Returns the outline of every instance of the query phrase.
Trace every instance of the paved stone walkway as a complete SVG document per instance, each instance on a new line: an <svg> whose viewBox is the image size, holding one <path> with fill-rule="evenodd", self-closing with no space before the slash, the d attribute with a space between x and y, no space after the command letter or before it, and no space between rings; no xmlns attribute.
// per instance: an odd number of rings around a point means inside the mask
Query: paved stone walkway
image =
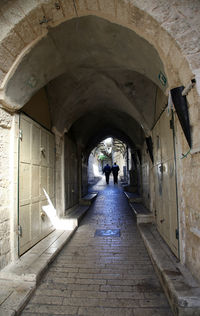
<svg viewBox="0 0 200 316"><path fill-rule="evenodd" d="M172 316L169 306L152 266L146 250L130 211L126 198L120 187L112 185L104 186L104 180L101 180L93 189L98 190L99 194L77 231L69 243L65 247L55 260L42 280L40 285L27 306L22 313L23 316L40 315L46 316L63 315L72 315L113 316ZM95 236L96 229L102 229L106 230L115 229L120 229L121 237L105 237Z"/></svg>

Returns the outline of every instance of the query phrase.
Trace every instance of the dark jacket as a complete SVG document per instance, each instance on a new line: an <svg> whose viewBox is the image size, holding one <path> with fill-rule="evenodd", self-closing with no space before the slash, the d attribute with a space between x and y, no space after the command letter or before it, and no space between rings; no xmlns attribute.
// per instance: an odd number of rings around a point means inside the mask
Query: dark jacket
<svg viewBox="0 0 200 316"><path fill-rule="evenodd" d="M118 174L119 170L120 170L118 165L113 165L111 170L113 174Z"/></svg>
<svg viewBox="0 0 200 316"><path fill-rule="evenodd" d="M111 167L108 165L106 165L103 169L103 173L108 174L110 174L111 170Z"/></svg>

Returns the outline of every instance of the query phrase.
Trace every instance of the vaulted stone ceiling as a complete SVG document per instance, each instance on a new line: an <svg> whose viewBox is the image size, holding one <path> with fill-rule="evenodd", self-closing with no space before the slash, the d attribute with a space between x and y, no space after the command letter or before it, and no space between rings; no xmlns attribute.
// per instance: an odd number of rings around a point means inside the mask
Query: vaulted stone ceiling
<svg viewBox="0 0 200 316"><path fill-rule="evenodd" d="M40 88L46 85L46 89L50 105L52 123L60 132L69 131L71 127L77 135L78 127L77 123L78 119L82 129L87 136L80 135L79 142L85 144L91 141L92 133L98 133L99 129L108 130L112 125L113 129L132 137L133 142L139 145L144 138L144 133L148 134L159 115L163 104L156 106L157 95L163 95L168 85L162 85L159 79L159 73L164 74L163 65L156 50L145 40L132 31L126 28L94 16L87 16L70 20L48 31L48 35L39 42L35 46L22 60L7 87L6 92L12 102L21 107ZM99 119L105 122L99 125ZM90 122L95 127L90 128ZM92 120L87 119L87 114Z"/></svg>

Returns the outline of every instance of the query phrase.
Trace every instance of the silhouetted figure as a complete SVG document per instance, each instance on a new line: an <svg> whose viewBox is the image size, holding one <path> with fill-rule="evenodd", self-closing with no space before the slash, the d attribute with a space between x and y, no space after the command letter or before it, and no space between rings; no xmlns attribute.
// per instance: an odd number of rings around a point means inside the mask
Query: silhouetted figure
<svg viewBox="0 0 200 316"><path fill-rule="evenodd" d="M114 185L116 183L117 185L118 181L118 173L120 169L118 165L115 163L117 162L115 162L111 169L111 170L113 174L114 180Z"/></svg>
<svg viewBox="0 0 200 316"><path fill-rule="evenodd" d="M111 168L108 163L105 167L104 165L103 172L104 174L105 172L106 182L108 185L109 183L109 177L111 172Z"/></svg>

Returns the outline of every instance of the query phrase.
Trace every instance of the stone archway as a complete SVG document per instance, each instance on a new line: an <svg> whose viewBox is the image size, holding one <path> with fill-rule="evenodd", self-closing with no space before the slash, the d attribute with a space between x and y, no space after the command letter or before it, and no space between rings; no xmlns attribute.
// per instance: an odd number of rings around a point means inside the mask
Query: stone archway
<svg viewBox="0 0 200 316"><path fill-rule="evenodd" d="M180 4L176 0L172 6L165 1L157 3L153 2L146 4L140 1L110 1L109 4L105 1L61 1L55 4L54 1L48 1L32 2L31 5L22 1L18 0L6 3L2 7L2 31L0 59L1 95L1 101L5 106L12 107L5 100L5 88L16 69L19 62L35 45L39 41L48 34L48 30L65 21L78 16L93 15L101 17L130 29L153 45L159 54L164 66L170 88L181 84L186 84L194 74L198 74L199 64L197 40L198 34L192 30L198 19L192 20L189 13L193 13L197 14L199 6L198 1L190 5L187 5L187 16L184 15L185 9L184 3ZM30 78L30 84L34 84L34 78Z"/></svg>

